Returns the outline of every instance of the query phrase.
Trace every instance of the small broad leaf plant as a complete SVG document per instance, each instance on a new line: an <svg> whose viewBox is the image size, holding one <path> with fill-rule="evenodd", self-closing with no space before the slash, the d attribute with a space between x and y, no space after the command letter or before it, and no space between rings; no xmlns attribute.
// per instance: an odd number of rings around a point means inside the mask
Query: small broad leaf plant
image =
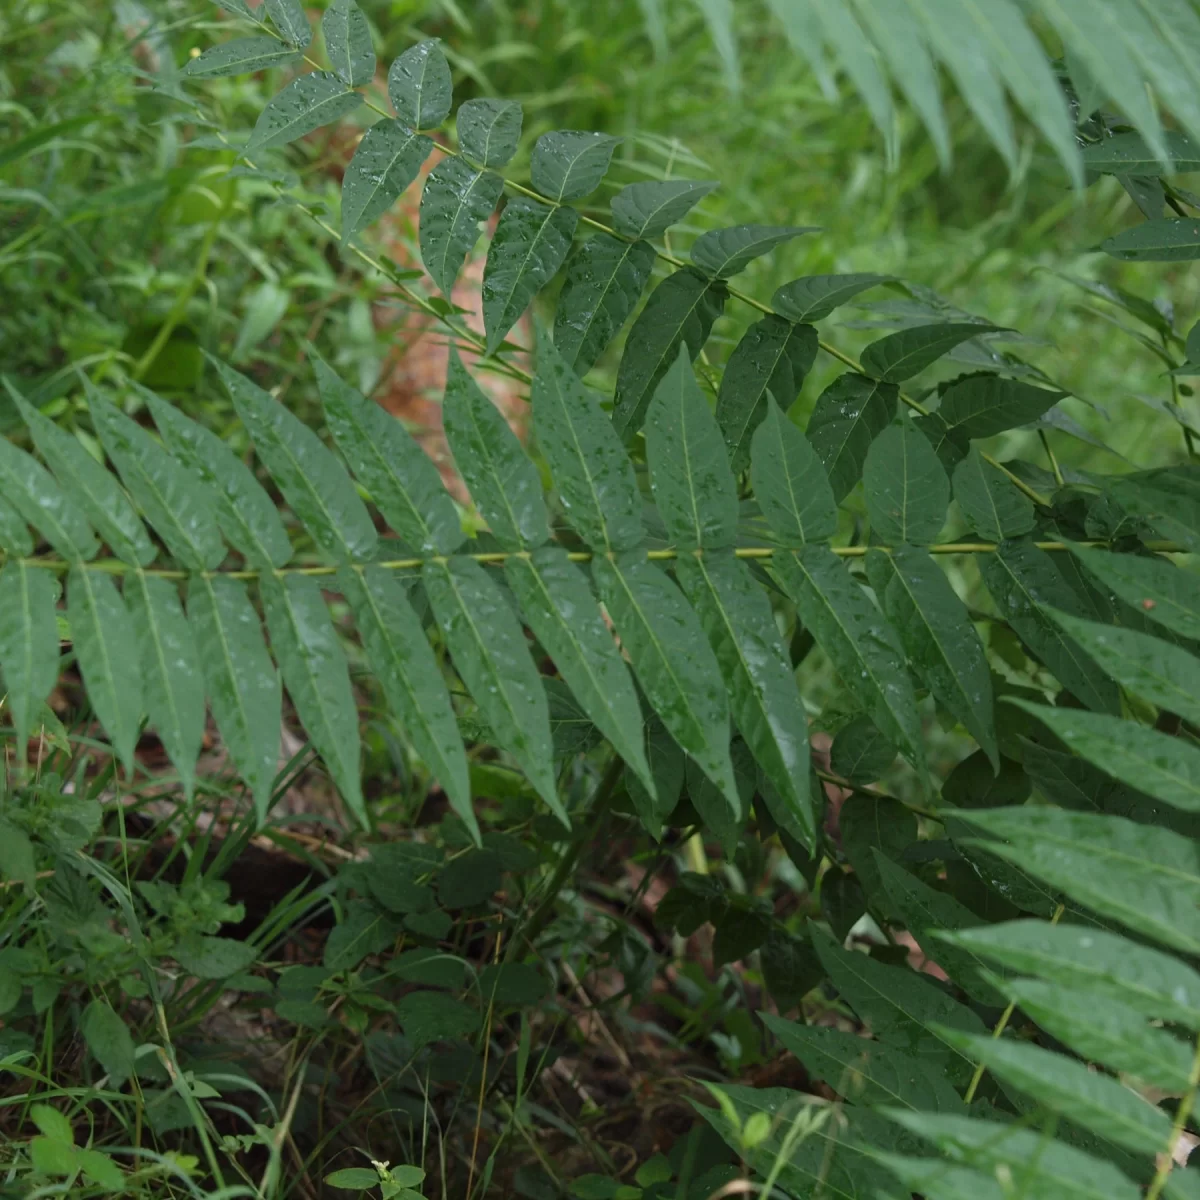
<svg viewBox="0 0 1200 1200"><path fill-rule="evenodd" d="M582 823L564 800L551 711L568 702L612 752L590 805L623 797L651 836L696 821L732 852L752 817L760 836L780 838L814 896L807 927L790 927L702 875L684 875L659 916L685 933L713 920L722 959L756 954L780 1012L819 986L838 996L871 1036L765 1017L773 1036L841 1100L815 1120L813 1095L729 1086L704 1113L751 1168L797 1197L1200 1197L1200 1174L1173 1164L1190 1127L1200 1066L1200 746L1200 580L1172 557L1200 551L1200 469L1193 464L1106 479L993 459L981 446L1003 431L1040 421L1063 395L1007 360L940 385L924 405L900 391L910 377L996 332L981 322L934 320L882 337L855 361L821 342L815 324L884 277L872 274L801 277L761 304L729 284L752 260L807 229L742 226L701 233L684 262L662 248L663 237L715 184L680 180L636 182L615 193L607 222L578 211L607 173L618 139L582 131L545 132L532 147L527 183L501 174L520 144L520 104L474 98L453 111L451 72L436 41L407 49L386 72L391 108L366 130L343 177L340 235L347 253L382 269L357 240L437 158L422 187L418 239L429 288L396 287L448 333L445 436L488 534L472 542L433 465L399 424L311 353L329 441L242 374L214 361L264 470L299 523L289 531L256 474L212 433L137 384L86 391L103 464L8 385L33 447L0 440L0 662L18 746L24 747L57 675L59 592L90 705L128 772L144 717L155 728L189 795L208 711L264 820L277 773L283 688L351 814L370 824L360 780L359 713L328 597L339 596L391 710L473 841L480 838L461 727L469 713L563 827ZM237 0L222 6L257 29L193 58L191 78L309 65L269 102L239 154L256 171L281 147L360 108L377 70L367 23L351 2L336 0L324 17L325 68L298 0L266 0L267 24ZM828 658L852 711L818 772L795 667L813 644ZM464 365L460 353L528 382L532 441L554 487ZM761 314L729 355L712 403L692 366L731 300ZM447 299L466 258L499 205L481 284L484 335L473 334ZM978 746L944 781L929 778L925 727L934 712ZM537 294L562 275L552 329L537 329L531 379L508 335ZM817 398L804 431L789 414L822 346L850 367ZM972 554L991 606L969 610L942 567ZM904 802L872 786L900 754L912 767L925 798ZM626 326L611 402L582 380ZM862 486L867 540L839 543L839 505ZM940 975L914 970L891 940L903 930ZM863 921L879 935L867 954L846 944ZM941 541L953 500L965 540ZM823 784L841 785L835 822Z"/></svg>

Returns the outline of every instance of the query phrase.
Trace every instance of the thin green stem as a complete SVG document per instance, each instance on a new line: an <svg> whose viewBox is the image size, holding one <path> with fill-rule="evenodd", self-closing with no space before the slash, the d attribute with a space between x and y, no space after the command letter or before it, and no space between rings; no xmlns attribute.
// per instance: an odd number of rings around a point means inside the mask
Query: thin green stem
<svg viewBox="0 0 1200 1200"><path fill-rule="evenodd" d="M1181 1098L1177 1106L1176 1113L1167 1145L1161 1153L1156 1172L1146 1195L1146 1200L1158 1200L1173 1168L1175 1151L1193 1109L1198 1088L1200 1088L1200 1038L1198 1038L1189 1077L1188 1089Z"/></svg>
<svg viewBox="0 0 1200 1200"><path fill-rule="evenodd" d="M82 562L46 556L9 559L0 552L0 565L13 561L63 574L72 566L117 576L139 571L149 577L183 581L197 574L207 577L225 577L252 582L264 574L327 577L336 575L342 567L330 565L284 567L267 572L256 569L192 572L171 568L145 569L112 558ZM954 542L933 545L923 548L934 555L962 555L995 553L1000 544L986 542ZM738 547L731 552L737 559L769 561L778 555L796 553L798 547ZM490 551L454 556L471 559L483 565L503 566L510 558L528 556L529 551ZM394 571L419 570L429 561L446 561L438 558L407 557L371 563L373 567ZM871 549L886 553L894 552L893 546L830 546L833 554L845 558L861 558ZM1100 541L1067 542L1061 541L1038 541L1033 544L1044 552L1068 551L1072 545L1103 548L1107 543ZM1152 552L1166 554L1185 554L1190 552L1187 546L1167 541L1152 541L1144 544ZM682 554L678 548L646 550L647 561L673 561ZM567 556L570 562L589 563L596 555L589 551L572 551ZM694 556L704 552L690 549L682 552Z"/></svg>
<svg viewBox="0 0 1200 1200"><path fill-rule="evenodd" d="M974 1100L977 1090L986 1070L984 1063L978 1063L969 1085L964 1095L964 1101L968 1106ZM992 1038L997 1039L1001 1037L1007 1026L1015 1009L1015 1002L1010 1002L1004 1010L992 1033ZM1056 926L1064 912L1064 905L1060 903L1057 907L1049 923Z"/></svg>

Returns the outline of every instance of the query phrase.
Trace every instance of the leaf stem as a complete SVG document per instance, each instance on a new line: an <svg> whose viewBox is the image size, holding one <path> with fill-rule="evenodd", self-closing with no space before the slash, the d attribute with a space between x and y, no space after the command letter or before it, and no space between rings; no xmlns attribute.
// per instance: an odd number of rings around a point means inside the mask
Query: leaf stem
<svg viewBox="0 0 1200 1200"><path fill-rule="evenodd" d="M150 577L184 581L198 574L205 578L220 577L252 581L265 574L277 576L296 575L318 577L336 576L342 565L293 566L270 570L249 569L194 572L168 568L141 568L113 558L79 562L49 556L38 556L10 559L0 551L0 567L9 560L63 574L72 566L117 576L138 572ZM927 552L937 555L963 555L995 553L1000 544L980 541L943 543L923 547ZM795 553L799 547L738 547L731 550L735 558L746 560L769 561L777 555ZM489 551L453 556L471 559L482 565L501 566L511 558L527 555L529 551ZM421 570L429 559L410 557L363 564L394 571ZM846 558L863 558L870 548L891 554L895 547L877 545L830 546L835 555ZM1103 548L1107 543L1100 541L1067 542L1063 541L1036 541L1033 545L1046 552L1066 552L1072 545ZM1190 554L1187 546L1167 541L1144 542L1146 549L1159 554ZM682 552L676 548L646 550L647 561L674 561ZM592 561L596 554L589 551L572 551L566 556L570 562L585 563ZM704 552L690 549L684 553L696 555Z"/></svg>

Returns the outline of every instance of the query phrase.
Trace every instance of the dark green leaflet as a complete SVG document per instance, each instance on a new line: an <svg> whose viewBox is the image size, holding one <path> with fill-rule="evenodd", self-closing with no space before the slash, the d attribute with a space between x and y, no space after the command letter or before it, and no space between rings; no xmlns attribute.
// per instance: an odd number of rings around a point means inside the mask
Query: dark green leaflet
<svg viewBox="0 0 1200 1200"><path fill-rule="evenodd" d="M339 572L339 587L350 606L372 669L379 679L391 708L420 756L445 791L455 812L462 818L476 840L480 838L471 800L467 760L446 684L418 618L394 574L380 567L345 568Z"/></svg>
<svg viewBox="0 0 1200 1200"><path fill-rule="evenodd" d="M621 138L594 132L563 130L542 134L535 143L531 154L530 171L533 187L543 195L560 204L579 199L595 190L608 170L612 155Z"/></svg>
<svg viewBox="0 0 1200 1200"><path fill-rule="evenodd" d="M985 1033L984 1025L974 1011L957 1002L930 981L910 969L886 965L857 952L844 950L825 932L812 925L812 940L831 981L856 1014L870 1025L873 1033L881 1042L916 1058L927 1070L936 1071L954 1085L964 1085L971 1075L971 1062L950 1044L941 1030L946 1027L969 1033Z"/></svg>
<svg viewBox="0 0 1200 1200"><path fill-rule="evenodd" d="M445 563L430 561L423 568L424 585L455 665L501 748L511 753L544 801L564 824L570 824L557 794L546 694L528 650L526 640L508 602L480 565L470 559L455 557Z"/></svg>
<svg viewBox="0 0 1200 1200"><path fill-rule="evenodd" d="M900 383L919 373L961 343L979 335L995 331L994 327L986 324L947 322L912 327L887 336L867 346L861 354L862 371L873 378L892 383Z"/></svg>
<svg viewBox="0 0 1200 1200"><path fill-rule="evenodd" d="M968 522L981 537L997 542L1021 536L1035 528L1035 515L1032 503L998 468L984 459L976 447L972 447L968 454L954 469L953 478L954 496Z"/></svg>
<svg viewBox="0 0 1200 1200"><path fill-rule="evenodd" d="M646 416L646 452L656 504L672 539L681 547L715 549L733 544L738 516L736 486L717 422L695 378L686 350L681 348L675 361L657 387Z"/></svg>
<svg viewBox="0 0 1200 1200"><path fill-rule="evenodd" d="M424 134L414 133L398 121L387 119L375 123L363 136L343 176L341 237L344 243L387 210L415 179L434 145L433 140Z"/></svg>
<svg viewBox="0 0 1200 1200"><path fill-rule="evenodd" d="M313 35L300 0L265 0L264 7L272 22L286 41L299 49L304 49L311 43Z"/></svg>
<svg viewBox="0 0 1200 1200"><path fill-rule="evenodd" d="M217 497L216 519L226 539L255 567L277 568L286 564L292 556L292 547L274 504L253 473L218 436L186 417L173 406L145 389L139 389L166 444L175 458L198 474Z"/></svg>
<svg viewBox="0 0 1200 1200"><path fill-rule="evenodd" d="M69 572L67 587L68 616L75 653L93 710L111 739L116 753L129 775L133 769L133 754L142 716L142 690L138 651L133 636L130 615L111 577L76 564Z"/></svg>
<svg viewBox="0 0 1200 1200"><path fill-rule="evenodd" d="M276 38L264 36L254 36L235 39L207 49L197 57L188 61L184 71L190 78L212 78L252 73L293 62L299 57L295 49L282 46Z"/></svg>
<svg viewBox="0 0 1200 1200"><path fill-rule="evenodd" d="M995 553L981 556L980 567L984 581L1003 619L1007 621L1032 653L1086 706L1100 711L1119 712L1118 689L1042 611L1043 605L1084 616L1082 602L1058 572L1046 553L1027 540L1002 543Z"/></svg>
<svg viewBox="0 0 1200 1200"><path fill-rule="evenodd" d="M696 271L686 268L667 277L654 290L630 330L617 374L616 393L612 420L619 433L626 439L641 428L647 407L658 383L674 361L680 344L685 345L692 362L698 356L716 319L722 313L728 293L724 285L710 281Z"/></svg>
<svg viewBox="0 0 1200 1200"><path fill-rule="evenodd" d="M585 242L568 261L563 286L556 309L554 329L555 345L580 376L586 374L619 331L634 309L650 277L656 257L652 246L642 241L628 242L600 233Z"/></svg>
<svg viewBox="0 0 1200 1200"><path fill-rule="evenodd" d="M445 296L450 297L465 258L479 240L481 223L490 217L503 190L503 179L492 172L474 168L460 158L447 157L437 164L425 182L420 206L419 241L422 262L435 283Z"/></svg>
<svg viewBox="0 0 1200 1200"><path fill-rule="evenodd" d="M14 506L23 518L47 539L57 552L68 560L93 558L99 548L86 519L49 472L33 457L15 446L6 438L0 438L0 480L4 480L4 498Z"/></svg>
<svg viewBox="0 0 1200 1200"><path fill-rule="evenodd" d="M272 797L272 787L278 768L282 714L280 682L263 640L260 622L241 581L221 576L195 575L188 581L187 612L200 654L211 710L224 742L253 795L259 826L265 821Z"/></svg>
<svg viewBox="0 0 1200 1200"><path fill-rule="evenodd" d="M772 397L786 411L797 398L804 379L815 361L818 345L817 331L810 325L796 325L776 316L767 316L751 327L738 343L729 359L720 385L716 414L731 456L734 470L741 470L749 458L752 435L766 416L768 399Z"/></svg>
<svg viewBox="0 0 1200 1200"><path fill-rule="evenodd" d="M50 571L17 560L7 562L0 571L0 667L16 734L16 757L22 764L35 715L56 683L59 656L59 638L55 611L59 590L58 582Z"/></svg>
<svg viewBox="0 0 1200 1200"><path fill-rule="evenodd" d="M262 150L285 145L325 125L333 123L358 107L364 99L360 93L350 89L332 72L315 71L296 78L268 103L259 116L246 148L246 155L253 155Z"/></svg>
<svg viewBox="0 0 1200 1200"><path fill-rule="evenodd" d="M1084 906L1174 948L1194 955L1200 945L1200 846L1193 840L1162 828L1138 824L1119 817L1029 806L1020 808L979 810L963 815L968 825L1001 840L983 842L987 850L1017 863L1023 871L1050 884Z"/></svg>
<svg viewBox="0 0 1200 1200"><path fill-rule="evenodd" d="M125 596L138 646L147 713L181 779L187 797L192 797L196 763L203 739L205 719L205 689L196 643L183 611L175 584L139 571L126 574Z"/></svg>
<svg viewBox="0 0 1200 1200"><path fill-rule="evenodd" d="M893 280L892 276L865 273L808 276L794 280L778 288L772 298L771 307L783 318L790 322L813 322L822 319L863 291Z"/></svg>
<svg viewBox="0 0 1200 1200"><path fill-rule="evenodd" d="M968 950L937 941L932 935L935 930L953 930L976 927L982 923L979 917L948 893L934 889L890 860L878 851L874 851L875 866L894 909L908 930L931 960L936 961L967 994L980 1003L1001 1008L1006 999L980 975L986 965Z"/></svg>
<svg viewBox="0 0 1200 1200"><path fill-rule="evenodd" d="M708 636L728 690L733 718L759 765L799 827L801 841L811 850L816 832L809 786L811 763L804 706L767 597L744 565L730 554L707 554L702 557L682 556L676 564L679 581Z"/></svg>
<svg viewBox="0 0 1200 1200"><path fill-rule="evenodd" d="M1148 520L1162 537L1180 542L1194 553L1200 553L1200 481L1182 471L1167 469L1133 474L1111 481L1107 493L1125 510Z"/></svg>
<svg viewBox="0 0 1200 1200"><path fill-rule="evenodd" d="M828 540L837 530L837 508L827 474L818 456L803 434L780 410L774 400L768 397L767 410L751 442L751 478L754 494L772 531L785 544Z"/></svg>
<svg viewBox="0 0 1200 1200"><path fill-rule="evenodd" d="M1187 741L1115 716L1037 705L1013 698L1014 702L1040 720L1064 742L1091 763L1113 777L1180 809L1200 813L1200 749Z"/></svg>
<svg viewBox="0 0 1200 1200"><path fill-rule="evenodd" d="M369 825L360 780L358 716L345 658L316 578L295 574L276 576L264 574L258 579L271 644L289 694L305 728L346 804L361 825Z"/></svg>
<svg viewBox="0 0 1200 1200"><path fill-rule="evenodd" d="M871 910L891 920L898 920L898 915L884 886L877 862L877 852L891 858L899 859L917 838L918 828L915 815L896 800L860 790L846 798L839 811L839 826L844 852Z"/></svg>
<svg viewBox="0 0 1200 1200"><path fill-rule="evenodd" d="M854 783L868 784L880 780L895 760L897 753L895 746L885 738L869 717L861 714L839 729L833 739L829 753L831 770L839 776Z"/></svg>
<svg viewBox="0 0 1200 1200"><path fill-rule="evenodd" d="M999 763L991 674L983 647L966 609L944 573L926 550L900 545L890 556L873 549L867 555L867 574L880 603L916 671L941 704L965 726L997 767Z"/></svg>
<svg viewBox="0 0 1200 1200"><path fill-rule="evenodd" d="M511 556L505 566L506 578L530 627L589 718L636 773L648 791L653 791L653 779L643 751L642 715L635 688L582 572L568 560L565 550L548 545L528 556Z"/></svg>
<svg viewBox="0 0 1200 1200"><path fill-rule="evenodd" d="M636 677L669 732L721 790L734 811L741 809L729 753L729 709L720 670L695 614L666 574L636 551L621 558L593 558L592 570L599 594L629 657Z"/></svg>
<svg viewBox="0 0 1200 1200"><path fill-rule="evenodd" d="M933 542L944 524L950 497L950 482L929 441L905 419L882 432L870 445L863 466L865 498L873 532L885 542L924 545Z"/></svg>
<svg viewBox="0 0 1200 1200"><path fill-rule="evenodd" d="M617 232L626 237L637 239L657 237L682 218L706 195L720 185L714 181L697 181L673 180L669 181L645 181L628 185L614 196L610 205L614 227Z"/></svg>
<svg viewBox="0 0 1200 1200"><path fill-rule="evenodd" d="M951 1038L975 1061L982 1063L1000 1079L1025 1092L1047 1108L1106 1139L1133 1152L1152 1155L1169 1142L1171 1119L1118 1081L1090 1069L1087 1065L1055 1052L1011 1039L949 1034Z"/></svg>
<svg viewBox="0 0 1200 1200"><path fill-rule="evenodd" d="M522 107L518 102L487 98L467 100L459 108L456 118L456 126L461 150L469 159L483 167L497 168L506 165L516 151L519 144L523 118Z"/></svg>
<svg viewBox="0 0 1200 1200"><path fill-rule="evenodd" d="M0 497L0 549L7 555L13 557L28 557L33 553L34 543L27 525L20 513L6 500Z"/></svg>
<svg viewBox="0 0 1200 1200"><path fill-rule="evenodd" d="M690 252L691 260L698 269L711 279L726 279L743 270L751 261L769 252L778 246L805 233L817 231L817 227L787 227L749 224L704 232L694 243Z"/></svg>
<svg viewBox="0 0 1200 1200"><path fill-rule="evenodd" d="M1100 549L1072 546L1071 551L1093 577L1151 620L1188 638L1200 640L1200 576L1176 566L1167 559L1113 553Z"/></svg>
<svg viewBox="0 0 1200 1200"><path fill-rule="evenodd" d="M905 1187L928 1200L1007 1200L1001 1184L993 1177L967 1167L957 1166L942 1159L922 1158L876 1151L875 1158L901 1180ZM893 10L871 10L883 16Z"/></svg>
<svg viewBox="0 0 1200 1200"><path fill-rule="evenodd" d="M448 64L436 38L412 46L393 61L388 74L388 94L399 120L413 130L436 129L448 116L452 103L452 80Z"/></svg>
<svg viewBox="0 0 1200 1200"><path fill-rule="evenodd" d="M95 427L105 451L145 517L162 538L171 554L188 570L215 569L225 557L225 548L212 513L212 496L203 482L188 469L177 462L143 429L94 390L89 390L89 405Z"/></svg>
<svg viewBox="0 0 1200 1200"><path fill-rule="evenodd" d="M888 1109L885 1115L960 1161L968 1161L982 1169L987 1178L996 1178L998 1168L1022 1187L1028 1196L1056 1200L1138 1200L1141 1191L1113 1165L1073 1147L1047 1137L1045 1131L981 1118Z"/></svg>
<svg viewBox="0 0 1200 1200"><path fill-rule="evenodd" d="M811 1073L848 1099L866 1104L894 1104L920 1111L965 1112L965 1106L955 1090L938 1072L928 1070L926 1064L894 1048L840 1030L791 1022L772 1014L763 1014L763 1021L789 1052L801 1060Z"/></svg>
<svg viewBox="0 0 1200 1200"><path fill-rule="evenodd" d="M894 384L881 383L861 375L846 373L836 380L819 396L808 424L807 437L823 463L828 474L835 501L840 503L860 479L867 453L873 440L889 426L895 415L898 402L898 390Z"/></svg>
<svg viewBox="0 0 1200 1200"><path fill-rule="evenodd" d="M456 349L451 346L443 408L443 422L450 449L471 495L499 543L508 550L532 549L548 540L549 532L540 475L503 416L465 368Z"/></svg>
<svg viewBox="0 0 1200 1200"><path fill-rule="evenodd" d="M369 84L374 79L376 63L369 26L365 15L352 0L333 0L323 15L321 23L327 54L336 74L350 87L360 87Z"/></svg>
<svg viewBox="0 0 1200 1200"><path fill-rule="evenodd" d="M53 472L67 497L80 509L117 556L132 566L147 566L155 556L155 549L134 509L114 477L84 447L72 434L56 425L12 391L13 398L31 432L35 446ZM61 522L64 515L60 507L55 514ZM21 495L19 490L12 498L18 502ZM74 542L76 533L72 532L70 541Z"/></svg>
<svg viewBox="0 0 1200 1200"><path fill-rule="evenodd" d="M391 528L409 545L422 554L453 554L464 540L460 519L432 461L395 418L346 383L315 353L311 354L327 423L336 443Z"/></svg>
<svg viewBox="0 0 1200 1200"><path fill-rule="evenodd" d="M842 563L825 545L810 545L793 554L779 554L772 560L774 569L796 606L802 622L829 656L842 681L888 737L920 771L924 762L915 696L895 634Z"/></svg>
<svg viewBox="0 0 1200 1200"><path fill-rule="evenodd" d="M1182 648L1139 631L1081 619L1049 609L1047 614L1091 656L1117 682L1160 707L1180 715L1191 721L1200 723L1200 659Z"/></svg>
<svg viewBox="0 0 1200 1200"><path fill-rule="evenodd" d="M1012 428L1032 423L1047 413L1065 393L1045 389L1016 380L989 374L969 376L954 383L945 390L935 416L950 435L958 440L990 437Z"/></svg>
<svg viewBox="0 0 1200 1200"><path fill-rule="evenodd" d="M502 213L486 258L482 289L482 304L487 343L486 354L493 354L539 290L554 276L566 258L578 220L578 214L573 208L548 206L518 195L509 200Z"/></svg>
<svg viewBox="0 0 1200 1200"><path fill-rule="evenodd" d="M1164 168L1158 156L1148 146L1140 134L1130 132L1112 135L1083 149L1082 156L1085 167L1092 171L1120 175L1160 175ZM1168 131L1163 134L1164 142L1173 162L1174 172L1200 171L1200 153L1184 134Z"/></svg>
<svg viewBox="0 0 1200 1200"><path fill-rule="evenodd" d="M624 774L624 781L639 818L652 837L659 838L664 823L678 803L686 772L686 755L657 717L652 715L645 725L645 751L655 787L652 794L628 767Z"/></svg>
<svg viewBox="0 0 1200 1200"><path fill-rule="evenodd" d="M1200 225L1193 219L1160 219L1145 221L1100 242L1100 249L1114 257L1126 261L1146 261L1165 262L1192 261L1200 257Z"/></svg>
<svg viewBox="0 0 1200 1200"><path fill-rule="evenodd" d="M262 461L276 481L285 498L327 558L337 561L369 556L377 544L377 534L371 518L346 472L316 434L280 403L241 374L214 360L218 371Z"/></svg>
<svg viewBox="0 0 1200 1200"><path fill-rule="evenodd" d="M534 433L549 468L567 516L585 542L595 550L618 552L633 549L643 541L642 501L631 462L611 422L600 407L597 398L587 390L547 336L539 328L537 342L537 368L532 387L531 402Z"/></svg>
<svg viewBox="0 0 1200 1200"><path fill-rule="evenodd" d="M1006 993L1024 1012L1055 1037L1089 1061L1103 1064L1168 1091L1186 1091L1189 1085L1192 1050L1186 1042L1148 1023L1143 1014L1108 995L1101 1004L1094 993L1040 980L1018 979L1005 984Z"/></svg>

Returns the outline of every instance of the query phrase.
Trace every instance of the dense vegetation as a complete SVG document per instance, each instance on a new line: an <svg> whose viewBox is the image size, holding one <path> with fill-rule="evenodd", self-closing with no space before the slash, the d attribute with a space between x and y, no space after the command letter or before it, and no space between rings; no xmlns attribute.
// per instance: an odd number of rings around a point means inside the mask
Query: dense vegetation
<svg viewBox="0 0 1200 1200"><path fill-rule="evenodd" d="M590 15L569 4L399 6L222 0L215 15L178 0L161 10L19 3L0 27L5 56L0 420L0 644L7 771L0 799L0 1062L5 1195L562 1197L1171 1198L1200 1196L1200 1174L1187 1166L1200 1073L1200 581L1200 483L1191 377L1200 370L1189 263L1198 258L1191 80L1179 50L1200 22L1189 0L1165 3L1150 41L1142 0L1102 3L1134 32L1079 40L1068 0L1009 9L1047 62L1023 75L971 42L1033 119L1030 130L987 122L981 72L960 76L923 0L890 33L927 46L925 81L887 62L922 124L886 109L846 36L885 11L863 0L829 5L619 4ZM870 111L820 99L788 44L810 12ZM937 60L964 95L922 104ZM1179 128L1135 98L1147 77ZM1039 133L1060 159L1030 159Z"/></svg>

